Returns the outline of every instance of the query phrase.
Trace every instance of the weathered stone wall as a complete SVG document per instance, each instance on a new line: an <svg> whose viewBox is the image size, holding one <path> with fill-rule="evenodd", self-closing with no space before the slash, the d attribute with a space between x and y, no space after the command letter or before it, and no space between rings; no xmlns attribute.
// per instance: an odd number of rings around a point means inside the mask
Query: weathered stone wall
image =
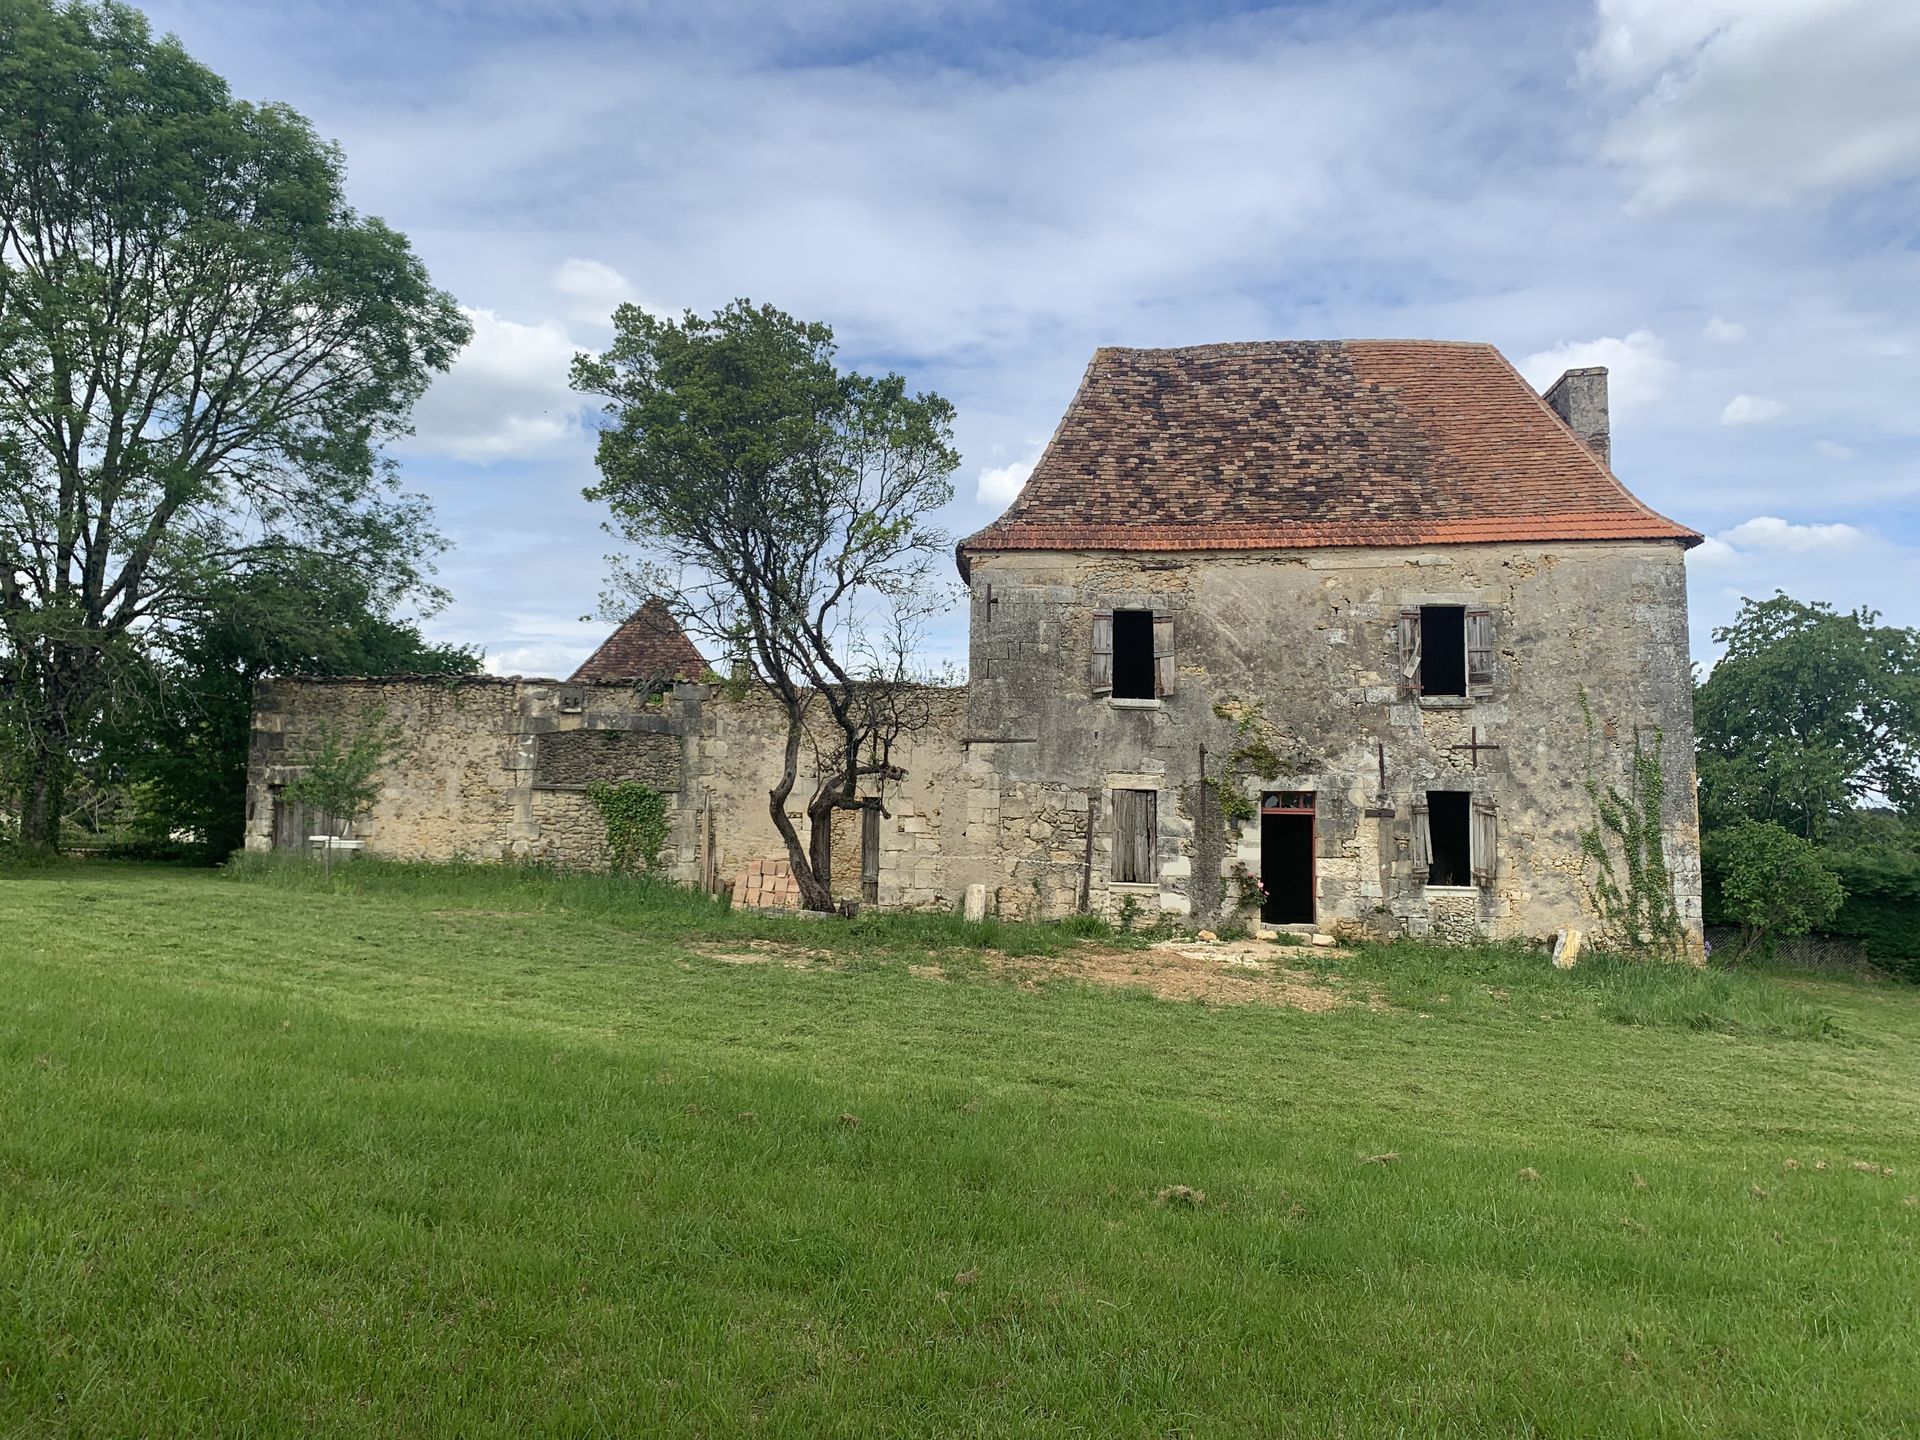
<svg viewBox="0 0 1920 1440"><path fill-rule="evenodd" d="M275 807L324 725L357 726L376 707L404 738L382 775L379 799L355 831L372 852L411 859L530 859L586 868L604 864L604 826L584 791L590 780L634 780L661 791L670 801L670 835L661 857L668 872L688 883L729 883L753 861L783 858L786 852L768 810L768 794L778 779L785 740L784 716L758 693L735 698L722 686L683 684L652 698L627 685L467 677L263 682L256 696L248 804L248 848L273 849ZM951 907L959 901L947 872L964 834L964 691L928 691L928 725L896 746L894 759L908 774L882 792L878 903L895 908ZM836 895L857 900L861 892L861 816L844 810L835 816L832 876ZM788 812L802 837L818 767L812 744L805 746Z"/></svg>
<svg viewBox="0 0 1920 1440"><path fill-rule="evenodd" d="M1028 839L1057 866L1083 845L1089 803L1098 811L1086 881L1095 911L1112 915L1130 898L1203 923L1240 912L1238 874L1260 874L1260 819L1227 825L1220 792L1201 783L1203 771L1256 810L1263 790L1314 791L1317 920L1416 933L1531 935L1595 923L1583 885L1580 834L1595 822L1586 779L1627 786L1636 738L1665 740L1664 836L1680 915L1698 936L1699 883L1683 557L1677 543L1612 542L1263 552L1224 556L997 553L972 565L971 735L999 741L971 747L994 771L991 791L1004 815L1010 798L1049 795L1060 822L1035 824ZM1495 656L1493 693L1480 698L1403 696L1398 683L1397 618L1404 607L1458 605L1493 613ZM1465 790L1497 805L1498 865L1493 884L1456 889L1414 883L1413 798L1431 789ZM1153 701L1095 698L1088 671L1095 613L1140 607L1173 617L1174 693ZM1159 790L1159 885L1122 887L1111 882L1111 792L1122 787ZM1044 914L1063 910L1057 887L1037 902Z"/></svg>
<svg viewBox="0 0 1920 1440"><path fill-rule="evenodd" d="M598 863L605 841L599 816L586 798L584 756L607 763L605 778L638 778L678 798L688 792L689 742L697 734L705 686L684 686L652 698L629 687L461 676L453 679L265 680L256 693L248 799L248 849L273 848L274 814L283 786L303 772L305 757L321 725L356 726L374 709L400 732L401 745L382 773L379 799L355 830L372 851L404 858L538 859L577 865ZM677 869L696 854L693 815L678 803L663 858Z"/></svg>
<svg viewBox="0 0 1920 1440"><path fill-rule="evenodd" d="M1315 922L1439 936L1543 936L1566 924L1592 929L1580 835L1596 820L1586 781L1628 786L1635 742L1665 739L1664 835L1678 910L1698 936L1699 880L1682 550L1673 543L1618 542L1173 556L1000 553L974 561L971 685L927 692L929 723L894 753L907 778L883 788L877 903L888 908L954 908L970 884L986 885L994 911L1006 917L1166 913L1198 925L1245 917L1242 879L1261 872L1260 818L1229 820L1272 790L1314 793ZM407 737L360 832L372 851L410 858L531 858L584 867L604 863L604 829L583 788L588 778L637 778L670 796L671 831L662 860L679 880L723 884L786 852L766 807L785 745L783 716L761 695L685 683L652 698L625 685L474 679L265 682L258 695L249 797L249 847L273 846L275 801L321 721L348 722L378 703ZM1473 699L1402 694L1394 629L1402 608L1424 604L1482 607L1494 616L1492 693ZM1415 882L1413 797L1435 789L1468 791L1497 807L1497 866L1491 884L1451 888ZM1157 701L1095 698L1088 671L1095 612L1137 606L1172 617L1174 691ZM1114 790L1157 791L1154 879L1115 882ZM834 817L832 883L838 897L860 897L861 816L845 811ZM800 834L818 769L809 743L787 808Z"/></svg>

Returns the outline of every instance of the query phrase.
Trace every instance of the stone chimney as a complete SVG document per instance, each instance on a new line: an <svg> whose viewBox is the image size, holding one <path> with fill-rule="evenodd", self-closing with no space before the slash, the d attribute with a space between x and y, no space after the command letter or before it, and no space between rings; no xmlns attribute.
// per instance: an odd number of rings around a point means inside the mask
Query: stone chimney
<svg viewBox="0 0 1920 1440"><path fill-rule="evenodd" d="M1610 433L1607 368L1596 366L1568 370L1544 392L1543 398L1548 405L1599 460L1610 468Z"/></svg>

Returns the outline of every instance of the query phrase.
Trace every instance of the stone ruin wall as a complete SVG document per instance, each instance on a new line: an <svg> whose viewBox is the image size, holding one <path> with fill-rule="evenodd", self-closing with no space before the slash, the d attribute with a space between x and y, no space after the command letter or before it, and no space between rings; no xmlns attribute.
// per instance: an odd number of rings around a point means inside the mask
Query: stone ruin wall
<svg viewBox="0 0 1920 1440"><path fill-rule="evenodd" d="M782 861L786 852L767 808L784 749L784 718L764 696L732 697L725 686L686 683L651 697L626 684L476 677L264 681L257 690L248 793L247 849L263 851L300 844L311 825L276 825L284 786L304 772L301 761L323 726L353 727L375 708L402 733L401 746L381 774L379 799L353 830L373 854L417 860L523 860L592 869L605 863L604 826L584 790L590 780L637 780L667 795L670 825L660 861L666 873L687 884L731 885L756 861ZM964 691L930 691L930 724L894 752L908 779L884 787L878 903L887 908L952 908L960 899L951 874L965 828ZM835 816L832 874L836 896L857 900L861 890L860 816L843 810ZM804 840L805 808L819 770L809 744L787 812Z"/></svg>
<svg viewBox="0 0 1920 1440"><path fill-rule="evenodd" d="M1198 752L1229 756L1240 733L1215 707L1246 705L1264 739L1294 767L1283 781L1236 772L1229 785L1255 803L1264 787L1315 791L1319 922L1451 938L1549 935L1562 924L1590 928L1579 834L1593 819L1586 778L1625 784L1636 730L1666 736L1666 846L1681 917L1698 935L1699 884L1683 566L1677 545L1616 544L1317 551L1225 557L1000 554L974 563L971 685L930 693L932 723L896 754L908 778L885 787L878 892L881 907L953 909L976 883L1003 918L1166 914L1197 926L1240 916L1236 871L1259 870L1259 822L1225 824L1218 793L1202 783ZM407 737L359 834L374 852L405 858L531 859L584 868L604 863L604 830L581 785L587 775L641 779L669 796L671 825L662 863L676 880L721 888L786 853L766 808L785 738L781 715L763 696L701 683L648 698L628 685L469 678L265 682L259 691L249 792L249 849L275 846L275 802L318 721L350 722L369 704L382 704ZM1496 693L1472 702L1407 700L1396 688L1391 621L1403 605L1469 601L1497 614ZM1412 879L1410 793L1456 787L1498 797L1500 865L1492 886L1454 891ZM1088 694L1088 626L1095 609L1143 604L1175 614L1177 685L1167 701L1127 706ZM1157 885L1114 883L1113 789L1158 791ZM835 817L833 888L842 899L860 896L860 816L844 811ZM802 836L814 758L806 752L789 810ZM1378 746L1387 755L1389 817L1379 814ZM1584 690L1594 713L1592 754L1579 700ZM1492 751L1463 751L1476 732Z"/></svg>

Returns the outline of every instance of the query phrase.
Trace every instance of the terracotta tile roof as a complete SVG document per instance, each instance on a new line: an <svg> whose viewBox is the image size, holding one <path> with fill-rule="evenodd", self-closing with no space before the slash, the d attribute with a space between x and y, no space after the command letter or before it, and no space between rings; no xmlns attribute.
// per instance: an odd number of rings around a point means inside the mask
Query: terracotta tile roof
<svg viewBox="0 0 1920 1440"><path fill-rule="evenodd" d="M699 680L707 668L706 661L679 626L661 598L649 598L636 613L620 625L570 677L572 681L663 683L674 680Z"/></svg>
<svg viewBox="0 0 1920 1440"><path fill-rule="evenodd" d="M959 545L962 574L975 554L1003 550L1194 550L1436 544L1513 540L1672 539L1690 547L1703 537L1645 507L1589 452L1494 347L1472 342L1368 341L1235 343L1174 349L1100 348L1025 489L1003 516Z"/></svg>

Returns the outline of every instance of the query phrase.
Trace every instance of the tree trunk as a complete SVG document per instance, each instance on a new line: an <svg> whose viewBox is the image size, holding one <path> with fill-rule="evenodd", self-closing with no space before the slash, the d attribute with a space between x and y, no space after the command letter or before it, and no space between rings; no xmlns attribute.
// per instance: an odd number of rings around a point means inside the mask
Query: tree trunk
<svg viewBox="0 0 1920 1440"><path fill-rule="evenodd" d="M829 886L816 871L787 812L786 805L796 783L799 753L804 733L803 713L797 703L788 700L788 728L781 779L769 793L769 814L787 849L789 860L804 906L813 911L831 911L834 907Z"/></svg>
<svg viewBox="0 0 1920 1440"><path fill-rule="evenodd" d="M24 848L34 851L51 852L58 851L66 788L63 758L41 754L33 758L24 789L24 805L21 821L21 840Z"/></svg>

